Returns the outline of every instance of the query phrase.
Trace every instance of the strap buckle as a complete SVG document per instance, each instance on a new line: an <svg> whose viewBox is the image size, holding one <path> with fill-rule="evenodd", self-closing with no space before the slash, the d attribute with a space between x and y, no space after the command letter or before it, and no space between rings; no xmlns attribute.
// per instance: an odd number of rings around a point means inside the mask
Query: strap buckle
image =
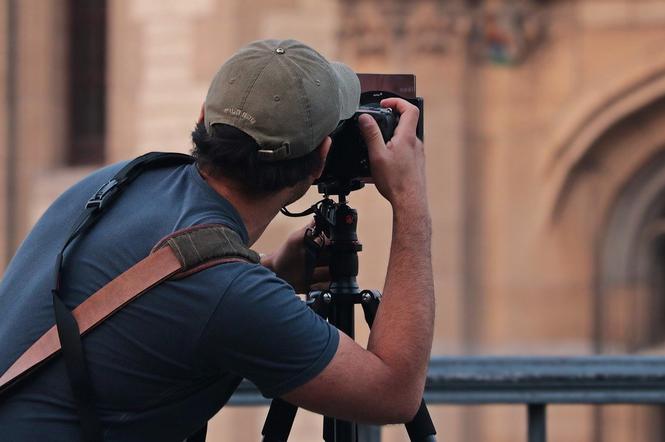
<svg viewBox="0 0 665 442"><path fill-rule="evenodd" d="M106 199L111 195L115 194L118 189L118 180L114 178L109 181L102 186L100 188L86 203L86 209L91 209L98 210L102 208Z"/></svg>

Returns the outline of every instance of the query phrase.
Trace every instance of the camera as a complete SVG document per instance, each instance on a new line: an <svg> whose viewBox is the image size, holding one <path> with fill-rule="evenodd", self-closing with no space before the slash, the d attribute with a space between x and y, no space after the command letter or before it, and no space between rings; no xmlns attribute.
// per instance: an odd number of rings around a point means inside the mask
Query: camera
<svg viewBox="0 0 665 442"><path fill-rule="evenodd" d="M399 121L399 116L390 109L381 107L380 103L382 99L394 97L402 98L418 107L420 112L416 135L423 140L423 127L424 105L422 97L415 97L415 76L398 74L358 74L361 85L360 105L356 113L350 118L341 122L331 135L332 143L322 175L314 184L319 185L344 185L356 181L371 182L371 166L369 160L367 147L362 136L358 121L360 115L367 114L375 119L386 143L392 138Z"/></svg>

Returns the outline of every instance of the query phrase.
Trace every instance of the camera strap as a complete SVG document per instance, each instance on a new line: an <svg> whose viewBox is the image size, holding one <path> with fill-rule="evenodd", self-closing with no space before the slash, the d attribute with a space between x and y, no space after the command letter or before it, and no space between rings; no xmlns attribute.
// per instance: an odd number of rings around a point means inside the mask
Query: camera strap
<svg viewBox="0 0 665 442"><path fill-rule="evenodd" d="M73 310L68 309L61 298L60 289L60 276L64 263L64 253L71 243L90 229L126 186L147 169L193 163L193 158L184 154L152 152L137 158L125 166L90 198L57 257L55 271L56 277L52 296L56 324L31 345L0 378L0 397L12 386L29 375L45 362L61 351L63 355L74 398L76 402L82 429L82 439L87 442L102 441L102 428L94 406L94 397L81 342L82 336L125 305L166 279L185 277L209 267L231 261L259 262L259 256L245 246L240 237L232 230L222 225L211 225L197 226L176 232L166 237L156 245L150 255L101 288ZM197 432L198 440L205 440L205 427Z"/></svg>

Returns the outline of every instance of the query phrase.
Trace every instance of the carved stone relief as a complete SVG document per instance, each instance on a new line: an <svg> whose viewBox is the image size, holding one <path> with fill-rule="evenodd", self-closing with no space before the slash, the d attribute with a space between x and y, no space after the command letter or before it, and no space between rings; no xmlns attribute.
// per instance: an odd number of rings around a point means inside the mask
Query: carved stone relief
<svg viewBox="0 0 665 442"><path fill-rule="evenodd" d="M515 64L525 60L528 55L544 39L546 26L546 10L529 0L504 2L471 6L464 2L433 0L392 1L380 0L341 0L342 18L339 36L342 47L359 57L375 55L384 55L396 48L409 54L420 56L441 56L469 49L475 60L504 64Z"/></svg>

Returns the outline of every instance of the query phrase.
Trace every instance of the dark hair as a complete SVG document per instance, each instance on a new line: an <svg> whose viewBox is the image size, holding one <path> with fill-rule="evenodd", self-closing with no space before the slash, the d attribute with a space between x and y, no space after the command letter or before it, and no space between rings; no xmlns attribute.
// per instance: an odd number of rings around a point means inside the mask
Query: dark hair
<svg viewBox="0 0 665 442"><path fill-rule="evenodd" d="M260 161L258 157L259 147L255 140L244 132L234 127L224 124L216 124L211 127L212 134L208 133L203 123L198 123L192 133L192 138L194 146L192 153L196 160L199 168L215 178L227 178L239 185L246 191L253 194L275 192L294 185L306 178L320 165L321 160L318 148L302 157L292 159L273 162Z"/></svg>

